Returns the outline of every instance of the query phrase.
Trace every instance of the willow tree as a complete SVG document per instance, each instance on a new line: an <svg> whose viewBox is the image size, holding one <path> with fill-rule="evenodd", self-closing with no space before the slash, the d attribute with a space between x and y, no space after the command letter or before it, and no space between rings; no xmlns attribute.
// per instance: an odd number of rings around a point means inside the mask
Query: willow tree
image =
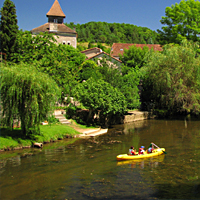
<svg viewBox="0 0 200 200"><path fill-rule="evenodd" d="M169 45L165 46L162 54L157 52L152 55L147 63L147 66L141 69L146 73L143 79L143 84L142 101L150 104L154 103L155 108L167 114L177 114L192 113L199 114L200 112L200 57L198 57L196 52L198 47L196 44L184 41L182 45L174 45L176 46Z"/></svg>
<svg viewBox="0 0 200 200"><path fill-rule="evenodd" d="M35 68L28 66L24 64L14 65L6 67L5 66L1 67L0 73L1 75L1 83L0 87L1 95L1 100L3 111L4 121L7 126L12 127L12 123L15 118L19 118L21 121L21 128L24 135L29 135L30 131L35 132L39 132L39 128L40 120L44 118L52 109L55 104L57 97L59 97L60 91L56 83L46 74L39 72Z"/></svg>

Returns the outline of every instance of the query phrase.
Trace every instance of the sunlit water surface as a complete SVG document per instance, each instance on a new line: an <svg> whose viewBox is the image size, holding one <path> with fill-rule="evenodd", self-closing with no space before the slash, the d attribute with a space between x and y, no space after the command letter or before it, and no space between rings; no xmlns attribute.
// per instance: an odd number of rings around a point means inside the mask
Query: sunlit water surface
<svg viewBox="0 0 200 200"><path fill-rule="evenodd" d="M26 149L22 151L0 153L0 200L7 200L16 199L22 200L59 199L57 200L72 199L84 200L87 199L179 199L200 199L200 121L193 121L175 120L171 121L161 120L147 120L128 124L115 126L109 130L108 134L88 140L76 140L74 144L69 144L72 140L65 140L50 144L45 145L43 149ZM142 145L147 148L151 141L159 146L166 148L167 153L154 158L132 161L116 161L117 154L127 153L130 146L137 148Z"/></svg>

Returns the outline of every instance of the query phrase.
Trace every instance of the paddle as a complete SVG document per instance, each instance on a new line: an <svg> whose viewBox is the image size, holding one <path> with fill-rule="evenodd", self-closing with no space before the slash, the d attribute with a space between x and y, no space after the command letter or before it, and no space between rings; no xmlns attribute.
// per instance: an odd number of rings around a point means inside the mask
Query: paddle
<svg viewBox="0 0 200 200"><path fill-rule="evenodd" d="M160 149L162 149L156 145L157 144L152 143L154 146ZM164 154L167 154L167 152L163 150L162 150Z"/></svg>

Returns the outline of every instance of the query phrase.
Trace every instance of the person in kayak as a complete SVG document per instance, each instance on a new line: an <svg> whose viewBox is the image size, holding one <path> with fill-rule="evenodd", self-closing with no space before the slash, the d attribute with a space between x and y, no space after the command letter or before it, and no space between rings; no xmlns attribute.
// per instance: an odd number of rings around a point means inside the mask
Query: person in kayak
<svg viewBox="0 0 200 200"><path fill-rule="evenodd" d="M151 143L147 151L148 153L152 153L152 152L154 149L153 143Z"/></svg>
<svg viewBox="0 0 200 200"><path fill-rule="evenodd" d="M144 154L145 150L143 149L146 147L142 146L139 148L139 155Z"/></svg>
<svg viewBox="0 0 200 200"><path fill-rule="evenodd" d="M136 151L132 145L129 150L129 155L136 155Z"/></svg>

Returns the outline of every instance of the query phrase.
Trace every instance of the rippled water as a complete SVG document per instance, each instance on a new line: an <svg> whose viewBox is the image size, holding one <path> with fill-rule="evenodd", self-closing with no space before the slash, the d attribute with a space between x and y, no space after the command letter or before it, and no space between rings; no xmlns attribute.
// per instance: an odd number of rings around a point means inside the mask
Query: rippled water
<svg viewBox="0 0 200 200"><path fill-rule="evenodd" d="M80 199L159 199L200 199L200 121L189 121L187 122L179 120L168 121L162 120L147 120L128 124L115 126L109 130L108 134L92 139L86 140L77 140L74 144L69 144L72 140L65 140L46 145L42 150L36 149L28 149L21 151L0 153L0 199L18 199L22 200L33 199ZM153 158L131 161L116 161L117 154L127 153L130 146L138 147L143 145L147 148L151 141L159 146L166 148L166 154Z"/></svg>

